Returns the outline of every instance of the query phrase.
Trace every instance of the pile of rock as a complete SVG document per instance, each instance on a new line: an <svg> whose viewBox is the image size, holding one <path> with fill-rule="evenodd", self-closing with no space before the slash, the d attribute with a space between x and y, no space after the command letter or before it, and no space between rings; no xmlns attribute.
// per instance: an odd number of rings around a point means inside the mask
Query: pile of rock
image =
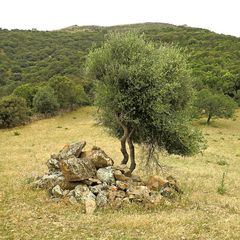
<svg viewBox="0 0 240 240"><path fill-rule="evenodd" d="M71 203L84 202L86 209L86 213L92 213L98 207L103 207L107 205L120 206L125 203L138 202L146 203L147 202L155 204L161 202L165 198L174 198L177 194L181 192L175 179L171 177L169 177L165 180L158 176L152 176L145 182L142 181L140 177L132 174L126 165L115 165L112 159L101 149L97 147L93 147L91 151L82 151L86 144L86 142L80 142L68 145L67 145L57 154L53 154L47 162L47 164L49 171L46 175L39 177L32 183L32 187L37 188L44 188L49 190L51 197L57 199L68 198Z"/></svg>

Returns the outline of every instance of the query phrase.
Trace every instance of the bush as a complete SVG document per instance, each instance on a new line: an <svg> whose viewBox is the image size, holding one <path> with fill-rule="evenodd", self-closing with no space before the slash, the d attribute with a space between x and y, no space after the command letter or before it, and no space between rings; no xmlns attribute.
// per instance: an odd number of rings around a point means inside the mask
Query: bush
<svg viewBox="0 0 240 240"><path fill-rule="evenodd" d="M59 104L52 88L46 86L41 88L40 88L36 94L33 100L33 107L35 111L40 113L47 114L52 114L58 110L59 108Z"/></svg>
<svg viewBox="0 0 240 240"><path fill-rule="evenodd" d="M8 97L3 97L0 101L0 128L5 128L12 127L23 124L24 123L29 119L29 110L27 106L26 100L20 97L16 96L6 96Z"/></svg>
<svg viewBox="0 0 240 240"><path fill-rule="evenodd" d="M21 97L25 99L27 103L27 106L31 108L33 107L33 99L37 91L37 88L36 87L29 84L24 84L20 86L19 86L14 90L13 95L15 95Z"/></svg>
<svg viewBox="0 0 240 240"><path fill-rule="evenodd" d="M74 83L69 78L61 76L54 76L56 77L52 77L49 81L49 85L54 91L55 96L56 96L61 109L70 109L74 107L78 102L78 97L76 89Z"/></svg>
<svg viewBox="0 0 240 240"><path fill-rule="evenodd" d="M223 93L215 93L208 89L202 89L202 90L198 92L197 97L195 102L195 106L198 112L203 114L207 116L207 123L209 124L212 117L225 118L229 118L233 117L234 114L237 107L237 105L235 101L229 97L224 95Z"/></svg>

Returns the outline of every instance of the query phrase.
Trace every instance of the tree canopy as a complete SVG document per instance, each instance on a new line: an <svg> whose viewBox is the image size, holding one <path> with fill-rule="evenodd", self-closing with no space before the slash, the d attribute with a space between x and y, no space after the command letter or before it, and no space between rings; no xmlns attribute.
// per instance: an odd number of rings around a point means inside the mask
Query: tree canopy
<svg viewBox="0 0 240 240"><path fill-rule="evenodd" d="M90 77L96 79L96 103L101 109L101 118L105 126L109 128L115 135L121 139L121 150L124 157L122 163L127 163L128 159L128 153L126 147L126 142L128 142L130 153L131 164L130 169L133 171L136 165L135 160L134 142L165 149L170 153L174 153L186 155L195 153L200 150L202 140L201 135L190 127L188 111L192 97L192 82L185 57L181 54L179 49L170 45L163 44L158 48L151 42L145 41L144 37L134 32L112 33L103 46L90 52L87 61L87 72Z"/></svg>
<svg viewBox="0 0 240 240"><path fill-rule="evenodd" d="M226 96L222 93L212 92L211 90L207 89L203 89L197 93L197 97L195 103L197 110L200 115L206 115L207 117L207 124L210 124L212 117L227 118L229 118L233 116L235 111L237 107L237 103L232 99L228 96Z"/></svg>

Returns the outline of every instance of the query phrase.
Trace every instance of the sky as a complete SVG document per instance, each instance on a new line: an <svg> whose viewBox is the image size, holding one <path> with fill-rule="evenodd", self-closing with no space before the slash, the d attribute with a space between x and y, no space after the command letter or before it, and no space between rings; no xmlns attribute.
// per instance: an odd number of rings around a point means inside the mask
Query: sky
<svg viewBox="0 0 240 240"><path fill-rule="evenodd" d="M15 29L30 29L35 28L39 30L55 30L74 25L94 25L107 26L136 23L153 22L160 22L178 25L188 24L188 26L195 27L205 28L218 33L221 33L240 37L240 0L0 0L0 28Z"/></svg>

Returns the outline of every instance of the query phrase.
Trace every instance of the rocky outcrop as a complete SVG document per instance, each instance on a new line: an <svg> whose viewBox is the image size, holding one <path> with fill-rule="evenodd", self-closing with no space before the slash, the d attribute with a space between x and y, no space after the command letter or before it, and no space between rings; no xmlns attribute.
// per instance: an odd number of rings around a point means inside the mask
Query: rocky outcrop
<svg viewBox="0 0 240 240"><path fill-rule="evenodd" d="M67 181L72 182L85 180L94 177L96 174L96 169L94 165L91 161L84 158L77 158L74 156L69 157L71 158L60 160L59 164L60 168L60 170Z"/></svg>
<svg viewBox="0 0 240 240"><path fill-rule="evenodd" d="M32 183L32 187L37 188L44 188L49 190L51 197L55 199L67 198L71 204L85 203L85 210L87 214L92 214L97 208L101 208L109 205L115 207L119 207L125 204L130 204L134 202L143 203L159 204L165 199L174 199L177 195L182 193L177 183L176 179L170 176L164 179L159 176L152 176L144 183L138 175L132 175L127 165L113 165L113 160L101 149L97 147L93 147L91 151L82 151L87 142L78 142L66 146L57 154L52 154L50 159L47 162L49 172L41 177L39 177Z"/></svg>

